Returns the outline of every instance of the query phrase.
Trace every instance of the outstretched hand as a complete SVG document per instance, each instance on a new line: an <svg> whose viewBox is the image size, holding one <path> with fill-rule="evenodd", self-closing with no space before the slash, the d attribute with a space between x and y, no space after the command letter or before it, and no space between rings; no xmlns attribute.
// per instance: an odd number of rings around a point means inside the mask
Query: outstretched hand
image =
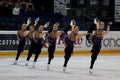
<svg viewBox="0 0 120 80"><path fill-rule="evenodd" d="M31 22L31 18L28 18L27 23L28 26Z"/></svg>
<svg viewBox="0 0 120 80"><path fill-rule="evenodd" d="M94 20L94 24L97 24L99 21L100 20L96 17Z"/></svg>
<svg viewBox="0 0 120 80"><path fill-rule="evenodd" d="M35 20L35 24L36 23L40 20L38 16Z"/></svg>
<svg viewBox="0 0 120 80"><path fill-rule="evenodd" d="M40 17L37 17L34 22L34 26L36 26L38 24L39 18Z"/></svg>
<svg viewBox="0 0 120 80"><path fill-rule="evenodd" d="M113 23L114 22L109 22L108 25L112 25Z"/></svg>
<svg viewBox="0 0 120 80"><path fill-rule="evenodd" d="M44 26L44 28L47 28L49 26L50 22L46 22Z"/></svg>
<svg viewBox="0 0 120 80"><path fill-rule="evenodd" d="M76 22L73 18L70 23L71 27L72 26L76 25Z"/></svg>

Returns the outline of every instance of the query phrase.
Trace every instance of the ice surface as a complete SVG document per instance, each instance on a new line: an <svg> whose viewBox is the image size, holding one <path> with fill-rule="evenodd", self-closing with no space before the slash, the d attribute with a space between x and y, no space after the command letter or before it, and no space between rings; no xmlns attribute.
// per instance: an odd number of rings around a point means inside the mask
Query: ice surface
<svg viewBox="0 0 120 80"><path fill-rule="evenodd" d="M32 68L32 64L33 58L31 58L31 59L28 66L25 66L25 62L26 58L22 57L19 58L18 65L13 65L14 59L15 58L0 58L0 80L120 80L120 55L111 55L109 56L99 56L94 66L93 75L89 74L89 72L90 56L72 56L68 64L67 71L65 72L62 71L63 67L64 58L62 57L55 57L52 61L49 72L48 70L47 72L47 57L40 56L37 63L35 68Z"/></svg>

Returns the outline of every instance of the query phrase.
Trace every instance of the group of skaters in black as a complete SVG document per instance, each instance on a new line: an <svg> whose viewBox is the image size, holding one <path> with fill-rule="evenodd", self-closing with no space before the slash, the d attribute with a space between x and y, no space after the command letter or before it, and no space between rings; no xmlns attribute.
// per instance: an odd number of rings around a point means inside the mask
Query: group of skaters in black
<svg viewBox="0 0 120 80"><path fill-rule="evenodd" d="M44 28L47 28L49 26L50 22L48 22L45 24L44 25L40 25L37 31L35 31L36 26L38 23L39 22L39 18L36 18L33 25L32 23L31 25L31 21L29 17L27 21L27 22L22 24L21 28L22 29L17 32L17 37L19 41L18 49L17 50L17 54L15 59L14 64L17 64L18 62L19 57L22 52L23 52L24 48L24 47L26 40L29 40L31 44L30 44L27 56L25 65L28 66L29 61L33 53L35 54L35 55L32 67L34 68L37 60L41 52L41 50L46 43L49 45L48 50L48 57L47 70L49 70L50 69L50 65L51 61L54 57L54 53L56 48L56 41L59 35L60 37L60 38L64 43L65 48L64 49L64 58L63 71L66 71L67 65L68 62L74 50L74 44L76 41L77 40L83 36L86 36L87 41L91 44L92 44L91 55L91 64L90 62L89 72L92 73L93 71L93 66L101 49L101 45L104 35L108 34L108 33L110 29L110 25L112 25L112 22L110 22L108 23L107 30L104 30L104 22L99 20L96 18L94 19L94 23L96 26L97 27L91 26L88 31L88 32L80 34L77 32L79 32L79 28L76 23L74 19L70 22L69 26L65 27L66 28L62 31L58 31L59 25L59 23L55 23L52 28L48 31L47 32L43 32ZM26 29L29 25L29 32L26 31ZM71 31L69 34L68 31L71 30ZM94 33L92 32L95 31ZM45 34L45 38L44 36Z"/></svg>

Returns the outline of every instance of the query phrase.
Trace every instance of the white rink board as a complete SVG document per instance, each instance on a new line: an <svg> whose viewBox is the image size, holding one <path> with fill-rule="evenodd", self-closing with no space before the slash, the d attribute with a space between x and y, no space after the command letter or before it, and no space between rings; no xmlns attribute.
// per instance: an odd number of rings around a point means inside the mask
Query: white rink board
<svg viewBox="0 0 120 80"><path fill-rule="evenodd" d="M112 31L110 32L106 35L104 37L102 43L102 50L120 50L120 32L118 31ZM93 46L89 44L86 40L86 36L82 37L82 42L81 39L78 41L77 40L75 45L74 43L74 48L75 46L74 50L90 50L92 47ZM63 45L61 40L60 44L61 43L59 46L58 43L59 43L57 38L57 47L56 45L57 50L61 51L62 50L64 49L64 43ZM78 33L86 33L86 31L81 31Z"/></svg>
<svg viewBox="0 0 120 80"><path fill-rule="evenodd" d="M120 31L111 31L105 36L104 37L104 38L102 42L102 50L120 50ZM88 43L87 43L85 35L84 38L83 36L81 41L81 39L77 41L76 40L76 44L74 44L74 48L75 46L74 50L90 50L92 46ZM56 47L56 51L63 51L64 49L64 45L61 40L59 43L59 37L57 40ZM14 35L18 32L16 31L0 31L0 34L6 34L6 35L10 34L14 34ZM88 31L81 31L78 33L85 33ZM43 48L43 51L47 51L47 48ZM2 43L2 42L0 39L0 47ZM11 44L10 46L12 46ZM70 34L70 31L69 32Z"/></svg>

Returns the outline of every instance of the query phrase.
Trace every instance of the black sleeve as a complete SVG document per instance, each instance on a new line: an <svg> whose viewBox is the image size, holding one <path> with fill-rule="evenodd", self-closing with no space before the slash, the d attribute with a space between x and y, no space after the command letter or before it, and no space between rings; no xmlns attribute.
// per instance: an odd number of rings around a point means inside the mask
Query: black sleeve
<svg viewBox="0 0 120 80"><path fill-rule="evenodd" d="M54 28L52 28L48 30L48 33L52 32L52 29Z"/></svg>
<svg viewBox="0 0 120 80"><path fill-rule="evenodd" d="M95 24L91 24L93 25L88 29L88 33L93 33L93 32L96 28L95 29L96 25Z"/></svg>
<svg viewBox="0 0 120 80"><path fill-rule="evenodd" d="M65 27L64 31L66 34L69 30L70 28L71 30L71 26L69 25Z"/></svg>

